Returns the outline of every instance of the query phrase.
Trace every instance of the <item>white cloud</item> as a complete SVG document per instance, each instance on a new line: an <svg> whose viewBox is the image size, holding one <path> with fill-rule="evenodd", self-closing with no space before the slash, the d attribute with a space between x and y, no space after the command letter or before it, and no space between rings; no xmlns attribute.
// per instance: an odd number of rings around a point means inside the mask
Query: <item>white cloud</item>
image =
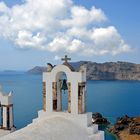
<svg viewBox="0 0 140 140"><path fill-rule="evenodd" d="M20 48L35 48L40 49L44 50L44 46L42 46L43 42L45 42L45 40L46 40L44 36L40 36L42 35L38 32L36 35L33 35L31 32L27 31L19 31L18 34L17 38L15 40L15 44L19 45ZM38 47L39 45L39 48Z"/></svg>
<svg viewBox="0 0 140 140"><path fill-rule="evenodd" d="M59 61L57 60L61 60L61 57L56 55L54 58L54 60Z"/></svg>
<svg viewBox="0 0 140 140"><path fill-rule="evenodd" d="M0 12L6 12L6 14L9 10L9 9L5 4L4 2L0 2Z"/></svg>
<svg viewBox="0 0 140 140"><path fill-rule="evenodd" d="M52 0L26 0L24 4L20 5L16 5L11 8L7 7L4 2L0 2L0 37L5 38L12 41L17 47L22 48L32 48L40 50L43 50L55 53L68 53L88 56L91 55L104 55L109 54L114 55L122 53L129 52L131 49L127 43L123 39L114 26L108 26L104 28L99 27L99 23L104 23L107 19L107 18L103 11L94 7L94 6L90 9L80 6L73 4L72 0L58 0L60 1Z"/></svg>
<svg viewBox="0 0 140 140"><path fill-rule="evenodd" d="M106 28L98 28L94 29L91 35L91 39L94 40L94 44L98 50L102 50L98 53L101 54L108 54L110 53L114 55L124 52L129 52L131 50L129 46L130 45L127 45L121 37L120 34L119 34L114 26L110 26Z"/></svg>
<svg viewBox="0 0 140 140"><path fill-rule="evenodd" d="M68 19L66 19L61 22L63 26L78 27L84 27L90 25L88 24L93 24L104 21L107 19L102 10L101 9L97 9L94 7L91 8L91 10L86 9L85 7L78 6L74 6L72 7L71 8L71 17Z"/></svg>

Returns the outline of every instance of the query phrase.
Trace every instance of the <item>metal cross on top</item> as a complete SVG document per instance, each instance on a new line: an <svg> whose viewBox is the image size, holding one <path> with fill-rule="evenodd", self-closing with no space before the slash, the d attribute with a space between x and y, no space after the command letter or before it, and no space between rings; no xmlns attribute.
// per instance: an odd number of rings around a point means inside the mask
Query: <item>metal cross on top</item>
<svg viewBox="0 0 140 140"><path fill-rule="evenodd" d="M69 62L67 61L70 60L72 59L67 57L69 56L65 55L65 57L60 60L65 61L65 63Z"/></svg>

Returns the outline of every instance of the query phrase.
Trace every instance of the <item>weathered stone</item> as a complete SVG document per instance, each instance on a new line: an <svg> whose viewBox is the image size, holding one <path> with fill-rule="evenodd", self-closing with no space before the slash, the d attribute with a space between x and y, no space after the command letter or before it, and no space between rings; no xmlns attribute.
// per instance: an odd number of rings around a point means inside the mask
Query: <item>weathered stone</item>
<svg viewBox="0 0 140 140"><path fill-rule="evenodd" d="M46 82L43 82L43 108L45 112L46 110Z"/></svg>
<svg viewBox="0 0 140 140"><path fill-rule="evenodd" d="M133 118L131 118L126 115L124 117L118 118L116 124L118 124L129 125L132 121Z"/></svg>
<svg viewBox="0 0 140 140"><path fill-rule="evenodd" d="M68 112L71 113L71 84L72 83L68 82Z"/></svg>
<svg viewBox="0 0 140 140"><path fill-rule="evenodd" d="M94 113L93 112L92 117L94 121L93 123L98 124L110 124L110 122L99 113Z"/></svg>
<svg viewBox="0 0 140 140"><path fill-rule="evenodd" d="M132 136L133 135L135 134L140 135L140 127L136 127L134 126L129 128L129 132Z"/></svg>
<svg viewBox="0 0 140 140"><path fill-rule="evenodd" d="M116 122L113 127L112 127L108 129L109 131L110 132L117 135L120 139L120 137L123 138L127 136L131 140L132 136L134 140L135 137L137 140L137 137L140 137L140 136L137 135L140 135L140 117L133 118L129 117L126 115L124 117L118 118Z"/></svg>
<svg viewBox="0 0 140 140"><path fill-rule="evenodd" d="M85 94L85 82L80 82L82 83L78 83L78 113L81 114L86 112L85 103L86 105ZM84 108L83 110L83 106L84 104Z"/></svg>
<svg viewBox="0 0 140 140"><path fill-rule="evenodd" d="M53 82L52 84L53 96L53 110L57 110L57 82Z"/></svg>
<svg viewBox="0 0 140 140"><path fill-rule="evenodd" d="M102 115L99 113L93 113L92 116L92 118L96 119L97 118L102 118Z"/></svg>

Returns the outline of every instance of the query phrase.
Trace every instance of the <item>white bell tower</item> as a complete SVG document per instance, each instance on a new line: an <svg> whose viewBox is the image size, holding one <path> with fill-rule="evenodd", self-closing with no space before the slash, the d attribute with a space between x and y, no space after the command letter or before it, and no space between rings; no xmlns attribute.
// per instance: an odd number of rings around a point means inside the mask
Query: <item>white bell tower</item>
<svg viewBox="0 0 140 140"><path fill-rule="evenodd" d="M104 132L98 130L98 125L94 124L92 124L92 113L90 112L86 112L86 68L83 66L80 67L79 70L75 70L72 66L72 65L67 61L71 59L66 56L64 57L66 58L62 58L63 64L55 66L52 66L49 62L48 64L47 71L43 73L43 102L44 102L43 106L43 110L39 111L38 114L38 119L48 119L56 117L60 117L65 120L67 120L78 126L78 127L83 129L87 133L89 140L104 140ZM62 89L67 89L68 98L68 102L67 111L63 111L62 108ZM62 82L64 83L61 82L61 78L64 73L67 78L68 79Z"/></svg>
<svg viewBox="0 0 140 140"><path fill-rule="evenodd" d="M11 91L8 95L4 94L1 90L0 93L0 102L1 116L1 129L8 130L12 130L12 132L15 128L14 125L14 121L13 108L13 104L12 95Z"/></svg>
<svg viewBox="0 0 140 140"><path fill-rule="evenodd" d="M67 111L68 113L77 114L82 114L86 112L86 68L82 67L77 72L67 61L71 59L66 56L64 56L66 57L61 59L65 62L61 65L60 65L53 67L50 63L48 66L48 71L44 73L43 74L43 88L44 106L44 111L49 112L56 112L54 111L61 112L62 110L62 93L61 88L62 83L60 80L64 72L67 78L67 84L66 82L68 89L68 107Z"/></svg>

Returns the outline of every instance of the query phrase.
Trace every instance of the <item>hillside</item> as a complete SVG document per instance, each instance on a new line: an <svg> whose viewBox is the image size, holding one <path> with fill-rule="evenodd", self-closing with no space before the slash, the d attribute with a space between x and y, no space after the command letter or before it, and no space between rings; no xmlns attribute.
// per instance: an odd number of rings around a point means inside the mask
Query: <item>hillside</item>
<svg viewBox="0 0 140 140"><path fill-rule="evenodd" d="M121 140L140 140L140 117L130 117L126 115L125 116L118 118L116 122L112 127L108 129L109 131L110 132L116 135L117 135L117 137Z"/></svg>
<svg viewBox="0 0 140 140"><path fill-rule="evenodd" d="M92 80L140 80L140 64L136 64L127 62L123 62L117 61L119 62L113 62L99 63L87 61L80 61L78 62L71 62L71 65L76 69L78 69L80 65L85 65L85 66L87 69L87 79ZM47 70L47 67L40 67L38 66L28 71L28 73L37 74L41 74L42 72Z"/></svg>
<svg viewBox="0 0 140 140"><path fill-rule="evenodd" d="M47 71L47 67L45 67L35 66L35 67L27 71L27 73L32 74L41 74L46 71Z"/></svg>

